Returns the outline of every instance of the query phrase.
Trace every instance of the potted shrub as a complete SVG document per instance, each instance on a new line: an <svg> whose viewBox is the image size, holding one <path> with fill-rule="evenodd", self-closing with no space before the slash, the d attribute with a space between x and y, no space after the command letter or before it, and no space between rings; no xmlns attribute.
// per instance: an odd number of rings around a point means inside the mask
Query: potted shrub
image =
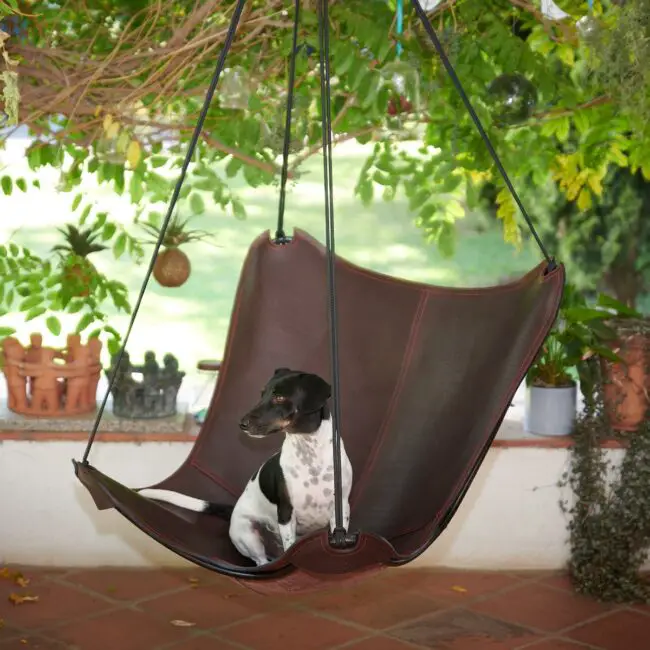
<svg viewBox="0 0 650 650"><path fill-rule="evenodd" d="M89 295L91 279L97 270L87 256L104 250L108 248L97 241L101 233L93 228L80 229L68 223L64 228L57 229L64 237L65 243L54 246L51 250L59 255L63 281L72 296L85 297Z"/></svg>
<svg viewBox="0 0 650 650"><path fill-rule="evenodd" d="M555 328L550 333L526 377L525 430L536 435L553 436L564 436L569 434L573 427L577 411L577 383L570 371L575 365L575 359L570 356L561 338L561 331Z"/></svg>
<svg viewBox="0 0 650 650"><path fill-rule="evenodd" d="M606 322L617 312L618 304L602 296L595 307L589 307L584 297L572 285L567 285L557 320L526 377L525 430L538 435L555 436L569 435L573 427L577 411L577 391L579 379L585 400L589 398L588 374L584 372L584 360L594 354L614 362L621 361L610 346L617 334Z"/></svg>

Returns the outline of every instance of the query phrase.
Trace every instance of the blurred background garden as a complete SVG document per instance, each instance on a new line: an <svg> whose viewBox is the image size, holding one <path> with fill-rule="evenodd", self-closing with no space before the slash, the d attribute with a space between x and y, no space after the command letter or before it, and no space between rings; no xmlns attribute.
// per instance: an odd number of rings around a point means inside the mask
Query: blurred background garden
<svg viewBox="0 0 650 650"><path fill-rule="evenodd" d="M231 2L116 0L93 4L6 0L1 3L0 66L2 72L0 178L2 208L0 262L0 334L24 339L32 331L44 332L49 345L65 346L65 335L75 330L104 342L104 354L118 350L235 4ZM591 305L600 293L632 310L647 311L650 241L647 210L650 157L648 150L647 49L645 32L650 6L645 0L526 1L428 0L422 4L549 251L567 265L569 283ZM507 281L524 273L541 259L515 203L409 3L400 26L396 21L397 1L332 2L332 64L337 251L352 262L395 276L449 286L482 286ZM284 2L249 2L163 247L128 348L138 358L148 349L172 351L190 373L199 359L221 357L239 270L251 239L265 229L275 232L291 20ZM290 150L286 225L303 228L323 241L324 230L316 4L306 2L301 20Z"/></svg>

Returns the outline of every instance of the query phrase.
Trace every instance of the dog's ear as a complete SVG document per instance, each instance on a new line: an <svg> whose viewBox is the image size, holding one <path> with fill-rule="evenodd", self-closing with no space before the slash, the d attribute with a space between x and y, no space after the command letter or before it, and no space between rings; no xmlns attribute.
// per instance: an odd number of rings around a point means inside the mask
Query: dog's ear
<svg viewBox="0 0 650 650"><path fill-rule="evenodd" d="M278 377L289 374L292 372L289 368L277 368L274 373L274 377Z"/></svg>
<svg viewBox="0 0 650 650"><path fill-rule="evenodd" d="M299 406L298 411L307 413L316 411L320 409L324 406L331 395L331 386L319 376L305 373L300 376L300 386L303 391L303 398L302 402Z"/></svg>

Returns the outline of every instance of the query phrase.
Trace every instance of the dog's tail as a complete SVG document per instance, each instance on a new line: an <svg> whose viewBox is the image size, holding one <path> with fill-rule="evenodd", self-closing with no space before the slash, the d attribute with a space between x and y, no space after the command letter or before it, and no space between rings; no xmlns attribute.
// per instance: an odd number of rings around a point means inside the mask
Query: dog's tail
<svg viewBox="0 0 650 650"><path fill-rule="evenodd" d="M232 515L234 509L233 505L218 504L199 499L172 491L159 489L145 488L146 489L136 490L141 496L150 499L164 502L193 511L212 515L229 521Z"/></svg>

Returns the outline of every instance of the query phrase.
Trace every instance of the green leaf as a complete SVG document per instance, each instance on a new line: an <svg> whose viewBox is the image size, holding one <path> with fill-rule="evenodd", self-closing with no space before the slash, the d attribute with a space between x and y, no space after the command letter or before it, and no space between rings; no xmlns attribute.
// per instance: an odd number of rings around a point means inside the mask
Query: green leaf
<svg viewBox="0 0 650 650"><path fill-rule="evenodd" d="M39 307L35 307L29 311L26 315L25 320L30 321L42 315L47 311L46 307L41 306Z"/></svg>
<svg viewBox="0 0 650 650"><path fill-rule="evenodd" d="M11 178L5 175L0 180L0 185L4 194L7 195L11 195L13 187L13 182Z"/></svg>
<svg viewBox="0 0 650 650"><path fill-rule="evenodd" d="M79 206L83 198L81 193L76 195L73 201L71 207L71 209L74 213Z"/></svg>
<svg viewBox="0 0 650 650"><path fill-rule="evenodd" d="M27 184L24 178L17 178L15 182L16 186L23 192L27 192Z"/></svg>
<svg viewBox="0 0 650 650"><path fill-rule="evenodd" d="M13 335L16 331L16 329L11 327L1 326L0 327L0 337L5 337Z"/></svg>
<svg viewBox="0 0 650 650"><path fill-rule="evenodd" d="M117 227L114 223L106 223L103 228L101 239L104 241L110 240L114 235L116 231Z"/></svg>
<svg viewBox="0 0 650 650"><path fill-rule="evenodd" d="M42 295L33 295L26 298L20 303L19 308L20 311L27 311L33 308L33 307L41 305L43 303L44 299Z"/></svg>
<svg viewBox="0 0 650 650"><path fill-rule="evenodd" d="M104 331L111 335L113 337L119 340L121 337L118 331L113 328L112 326L108 325L104 326Z"/></svg>
<svg viewBox="0 0 650 650"><path fill-rule="evenodd" d="M85 305L84 301L81 299L75 299L70 302L67 307L67 312L72 314L73 313L77 313L82 310Z"/></svg>
<svg viewBox="0 0 650 650"><path fill-rule="evenodd" d="M114 244L113 249L114 258L119 259L124 252L126 247L127 241L127 236L125 232L122 232L117 238Z"/></svg>
<svg viewBox="0 0 650 650"><path fill-rule="evenodd" d="M226 174L229 179L235 177L243 165L243 162L238 158L232 157L226 166Z"/></svg>
<svg viewBox="0 0 650 650"><path fill-rule="evenodd" d="M109 354L113 356L119 353L120 347L120 340L115 338L110 338L107 343Z"/></svg>
<svg viewBox="0 0 650 650"><path fill-rule="evenodd" d="M359 196L361 200L363 205L367 207L371 204L373 198L374 192L374 188L372 182L369 180L365 180L359 182L356 189Z"/></svg>
<svg viewBox="0 0 650 650"><path fill-rule="evenodd" d="M200 194L196 193L192 193L190 197L190 206L191 210L194 215L202 215L205 211L205 204L203 199Z"/></svg>
<svg viewBox="0 0 650 650"><path fill-rule="evenodd" d="M46 321L46 325L48 329L53 335L58 336L61 332L61 324L58 318L54 316L49 316Z"/></svg>
<svg viewBox="0 0 650 650"><path fill-rule="evenodd" d="M90 214L92 207L93 206L89 204L83 210L79 220L79 223L83 225Z"/></svg>
<svg viewBox="0 0 650 650"><path fill-rule="evenodd" d="M597 300L597 304L605 308L614 310L619 315L626 316L632 318L641 319L642 315L638 311L611 297L604 294L600 294Z"/></svg>
<svg viewBox="0 0 650 650"><path fill-rule="evenodd" d="M455 248L455 239L456 231L452 224L443 221L437 236L437 244L440 251L443 256L448 258L454 255Z"/></svg>
<svg viewBox="0 0 650 650"><path fill-rule="evenodd" d="M144 196L145 192L143 184L143 180L141 175L133 173L130 180L129 185L129 193L131 198L131 202L136 204L140 202Z"/></svg>
<svg viewBox="0 0 650 650"><path fill-rule="evenodd" d="M150 159L151 166L154 168L158 168L163 166L167 163L168 159L167 157L161 156L152 156Z"/></svg>
<svg viewBox="0 0 650 650"><path fill-rule="evenodd" d="M84 314L77 325L76 330L75 328L76 333L80 333L84 331L91 323L95 321L95 313L88 313Z"/></svg>
<svg viewBox="0 0 650 650"><path fill-rule="evenodd" d="M231 204L234 216L239 220L246 220L246 212L243 204L237 199L232 199Z"/></svg>

